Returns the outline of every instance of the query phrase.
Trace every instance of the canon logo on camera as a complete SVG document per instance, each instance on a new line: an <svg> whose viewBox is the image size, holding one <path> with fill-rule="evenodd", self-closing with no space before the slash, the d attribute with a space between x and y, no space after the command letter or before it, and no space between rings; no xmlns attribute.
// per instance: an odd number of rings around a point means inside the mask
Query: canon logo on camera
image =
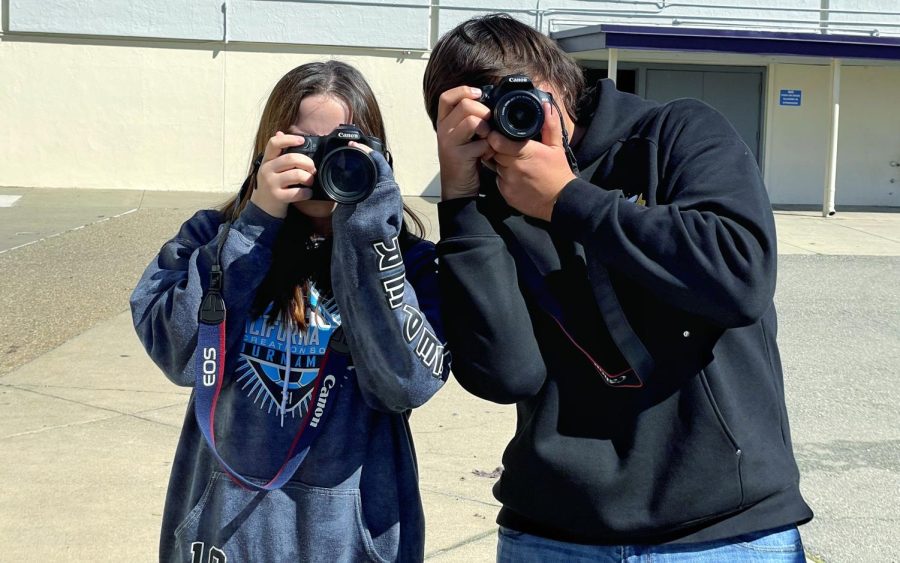
<svg viewBox="0 0 900 563"><path fill-rule="evenodd" d="M359 139L359 134L355 133L352 133L340 132L336 135L340 138L354 139Z"/></svg>
<svg viewBox="0 0 900 563"><path fill-rule="evenodd" d="M509 77L509 82L514 83L520 83L527 82L530 80L526 77L511 77L510 79Z"/></svg>

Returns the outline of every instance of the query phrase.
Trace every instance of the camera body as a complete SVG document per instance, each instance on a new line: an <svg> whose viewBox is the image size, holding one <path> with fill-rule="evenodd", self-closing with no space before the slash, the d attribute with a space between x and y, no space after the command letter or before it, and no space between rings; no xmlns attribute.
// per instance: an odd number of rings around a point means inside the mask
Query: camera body
<svg viewBox="0 0 900 563"><path fill-rule="evenodd" d="M551 95L547 92L535 88L530 78L520 73L503 77L497 86L487 85L482 87L482 97L478 100L492 111L491 122L494 129L499 131L508 138L515 140L540 140L541 132L544 120L543 102L552 103Z"/></svg>
<svg viewBox="0 0 900 563"><path fill-rule="evenodd" d="M378 138L365 135L358 127L352 124L341 124L329 134L324 136L305 136L303 145L287 148L283 153L297 153L306 155L312 159L317 170L312 187L313 193L312 200L330 200L346 204L354 204L366 199L373 191L378 179L377 167L371 156L361 149L349 146L350 141L365 145L380 153L384 153L383 142Z"/></svg>

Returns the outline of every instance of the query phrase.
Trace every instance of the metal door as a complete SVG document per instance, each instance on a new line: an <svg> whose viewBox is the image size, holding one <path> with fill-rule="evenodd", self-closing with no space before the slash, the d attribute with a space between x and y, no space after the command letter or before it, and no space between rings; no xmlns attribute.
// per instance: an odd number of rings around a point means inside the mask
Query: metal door
<svg viewBox="0 0 900 563"><path fill-rule="evenodd" d="M646 74L644 98L665 102L684 97L696 98L702 100L718 110L729 120L753 152L759 163L763 73L760 69L725 71L646 68Z"/></svg>

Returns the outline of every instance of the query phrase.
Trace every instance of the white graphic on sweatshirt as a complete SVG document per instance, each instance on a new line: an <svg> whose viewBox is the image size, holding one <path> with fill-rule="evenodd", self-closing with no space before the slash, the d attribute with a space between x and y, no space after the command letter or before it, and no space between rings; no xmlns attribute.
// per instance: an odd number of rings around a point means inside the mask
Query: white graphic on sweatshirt
<svg viewBox="0 0 900 563"><path fill-rule="evenodd" d="M246 323L239 363L237 380L250 399L268 412L282 417L286 416L303 418L308 410L316 376L326 351L329 339L341 322L335 298L321 294L314 284L310 282L307 298L307 330L301 331L294 325L287 326L279 315L274 319L264 315Z"/></svg>
<svg viewBox="0 0 900 563"><path fill-rule="evenodd" d="M373 243L373 247L378 257L378 271L382 272L403 266L403 262L397 236L394 236L388 243L380 242Z"/></svg>
<svg viewBox="0 0 900 563"><path fill-rule="evenodd" d="M415 345L415 352L422 364L431 369L432 375L437 378L441 378L444 370L445 361L449 362L449 352L445 350L445 347L432 331L427 328L425 316L416 308L407 304L403 304L403 312L405 318L403 332L405 339L411 344L417 341Z"/></svg>
<svg viewBox="0 0 900 563"><path fill-rule="evenodd" d="M215 546L211 546L208 555L204 560L204 542L193 542L191 545L191 563L227 563L227 557L224 551Z"/></svg>

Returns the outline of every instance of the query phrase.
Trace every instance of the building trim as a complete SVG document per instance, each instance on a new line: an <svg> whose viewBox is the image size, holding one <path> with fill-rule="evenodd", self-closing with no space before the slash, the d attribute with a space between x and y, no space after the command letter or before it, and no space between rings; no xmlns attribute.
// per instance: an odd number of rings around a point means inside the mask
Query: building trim
<svg viewBox="0 0 900 563"><path fill-rule="evenodd" d="M690 28L659 26L638 26L602 24L570 30L556 32L551 35L566 52L573 53L610 48L625 49L722 52L753 54L807 56L849 59L900 60L900 37L876 37L857 35L841 35L808 33Z"/></svg>

